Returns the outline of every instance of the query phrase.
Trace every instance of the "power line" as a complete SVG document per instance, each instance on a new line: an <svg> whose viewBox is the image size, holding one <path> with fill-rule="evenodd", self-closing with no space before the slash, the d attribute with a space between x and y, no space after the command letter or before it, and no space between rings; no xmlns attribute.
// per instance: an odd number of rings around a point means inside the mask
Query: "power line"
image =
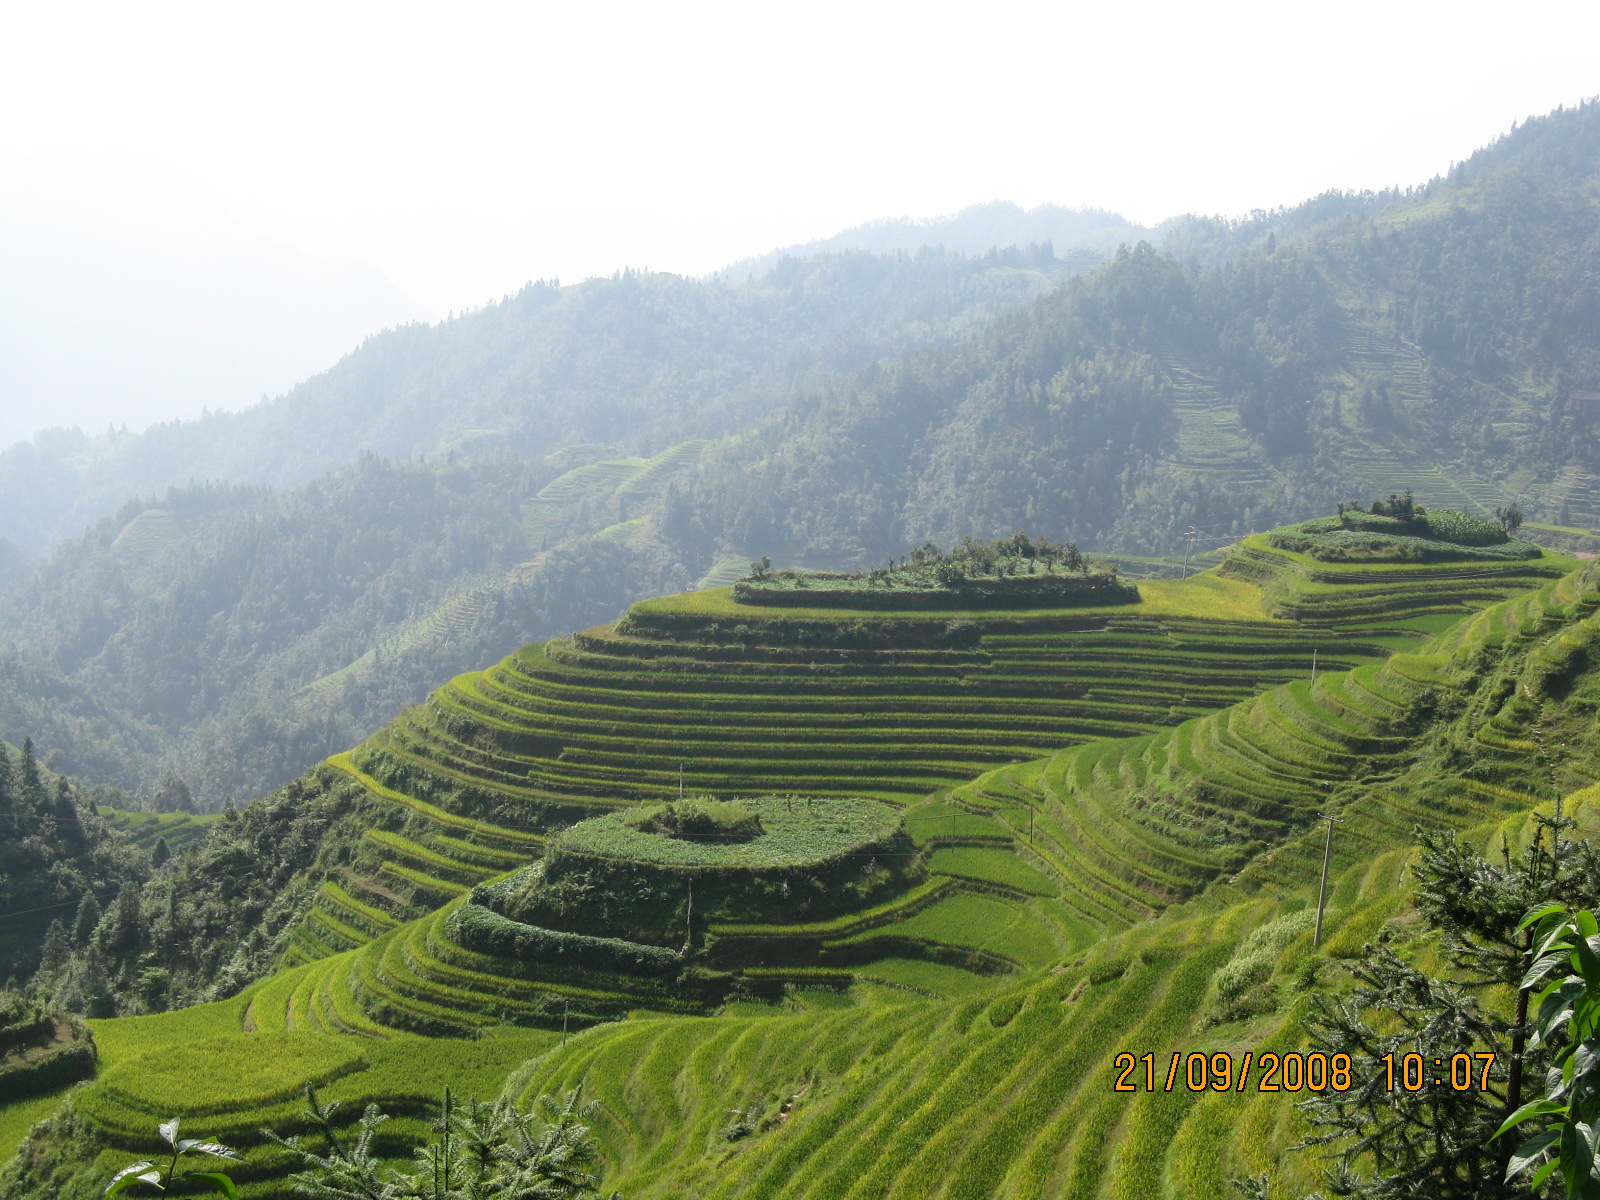
<svg viewBox="0 0 1600 1200"><path fill-rule="evenodd" d="M119 894L120 889L101 893L86 893L78 898L36 908L0 913L0 920L25 915L41 912L63 907L75 906L81 904L83 899L92 895L98 900L114 897Z"/></svg>

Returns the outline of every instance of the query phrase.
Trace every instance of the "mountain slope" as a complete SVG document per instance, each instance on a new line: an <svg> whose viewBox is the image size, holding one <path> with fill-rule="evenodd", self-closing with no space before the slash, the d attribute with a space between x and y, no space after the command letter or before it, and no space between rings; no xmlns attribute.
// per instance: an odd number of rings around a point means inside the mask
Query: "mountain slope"
<svg viewBox="0 0 1600 1200"><path fill-rule="evenodd" d="M915 253L928 246L979 257L1005 247L1052 244L1063 257L1080 255L1092 258L1108 255L1122 245L1155 238L1157 231L1134 224L1113 213L1091 209L1073 209L1047 204L1027 211L1012 203L997 201L970 206L949 216L923 219L902 218L877 220L816 241L788 247L732 264L717 274L732 278L751 272L761 273L787 258L805 259L851 251L864 251L875 254Z"/></svg>

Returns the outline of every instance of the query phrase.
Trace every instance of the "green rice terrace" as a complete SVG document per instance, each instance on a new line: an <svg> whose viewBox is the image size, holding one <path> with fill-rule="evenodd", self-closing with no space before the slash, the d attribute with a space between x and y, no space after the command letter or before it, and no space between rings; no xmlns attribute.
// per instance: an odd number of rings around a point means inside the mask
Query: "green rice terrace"
<svg viewBox="0 0 1600 1200"><path fill-rule="evenodd" d="M1270 1171L1277 1196L1317 1186L1292 1095L1112 1091L1117 1052L1241 1054L1300 1047L1311 978L1336 986L1366 942L1409 929L1408 861L1417 827L1456 831L1476 846L1523 845L1557 794L1585 837L1600 825L1600 664L1590 665L1600 623L1596 568L1499 536L1484 522L1428 513L1431 522L1331 518L1244 540L1219 567L1185 580L1140 580L1112 603L891 604L883 593L931 590L883 575L772 583L764 566L739 585L642 602L617 623L524 649L492 668L457 678L366 743L318 768L319 792L338 813L276 973L229 999L174 1012L90 1023L100 1061L92 1083L0 1108L6 1150L63 1101L86 1131L64 1180L87 1195L175 1113L194 1131L245 1148L236 1176L246 1197L288 1197L288 1160L258 1130L299 1131L299 1088L313 1081L350 1122L369 1100L392 1112L381 1147L399 1158L420 1138L439 1091L524 1100L577 1087L596 1101L609 1188L639 1198L1223 1197L1232 1178ZM1311 921L1328 812L1339 814L1325 937L1313 951ZM984 577L990 588L1052 574L1040 563ZM870 604L810 603L819 591L873 593Z"/></svg>

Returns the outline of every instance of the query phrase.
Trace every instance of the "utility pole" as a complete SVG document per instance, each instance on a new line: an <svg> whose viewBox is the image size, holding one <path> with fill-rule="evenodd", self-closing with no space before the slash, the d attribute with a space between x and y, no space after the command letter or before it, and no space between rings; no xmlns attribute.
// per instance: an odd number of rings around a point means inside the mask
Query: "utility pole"
<svg viewBox="0 0 1600 1200"><path fill-rule="evenodd" d="M682 953L687 956L692 946L692 876L687 882L688 894L686 912L686 939Z"/></svg>
<svg viewBox="0 0 1600 1200"><path fill-rule="evenodd" d="M1317 671L1317 648L1313 647L1313 656L1311 668L1311 685L1314 687L1316 681Z"/></svg>
<svg viewBox="0 0 1600 1200"><path fill-rule="evenodd" d="M684 798L684 764L680 761L679 778L679 791L678 798L681 803Z"/></svg>
<svg viewBox="0 0 1600 1200"><path fill-rule="evenodd" d="M563 997L563 1013L562 1046L566 1044L568 1034L569 998Z"/></svg>
<svg viewBox="0 0 1600 1200"><path fill-rule="evenodd" d="M1322 932L1328 876L1331 859L1331 849L1334 824L1336 820L1330 812L1327 816L1328 825L1325 846L1314 935L1314 947L1320 946Z"/></svg>
<svg viewBox="0 0 1600 1200"><path fill-rule="evenodd" d="M1192 526L1183 534L1186 544L1183 569L1183 579L1187 578L1189 560L1192 549L1194 539L1199 536L1199 530Z"/></svg>
<svg viewBox="0 0 1600 1200"><path fill-rule="evenodd" d="M1549 775L1552 789L1555 795L1552 854L1553 872L1559 877L1559 851L1563 811L1563 797L1556 782L1557 764L1552 760ZM1567 743L1561 743L1563 755L1567 747Z"/></svg>

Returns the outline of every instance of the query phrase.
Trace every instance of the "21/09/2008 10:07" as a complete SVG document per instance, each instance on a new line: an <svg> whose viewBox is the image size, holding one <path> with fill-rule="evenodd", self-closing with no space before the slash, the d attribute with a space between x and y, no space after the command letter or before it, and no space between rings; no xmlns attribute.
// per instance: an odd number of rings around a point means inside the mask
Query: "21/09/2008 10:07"
<svg viewBox="0 0 1600 1200"><path fill-rule="evenodd" d="M1325 1091L1346 1092L1363 1085L1365 1079L1358 1076L1348 1054L1247 1052L1237 1064L1229 1053L1173 1052L1162 1071L1153 1052L1139 1055L1124 1051L1113 1059L1114 1091L1245 1091L1276 1092ZM1370 1061L1373 1073L1381 1072L1387 1090L1423 1091L1431 1087L1458 1091L1487 1090L1496 1057L1490 1052L1432 1058L1430 1073L1428 1060L1418 1053L1388 1054Z"/></svg>

